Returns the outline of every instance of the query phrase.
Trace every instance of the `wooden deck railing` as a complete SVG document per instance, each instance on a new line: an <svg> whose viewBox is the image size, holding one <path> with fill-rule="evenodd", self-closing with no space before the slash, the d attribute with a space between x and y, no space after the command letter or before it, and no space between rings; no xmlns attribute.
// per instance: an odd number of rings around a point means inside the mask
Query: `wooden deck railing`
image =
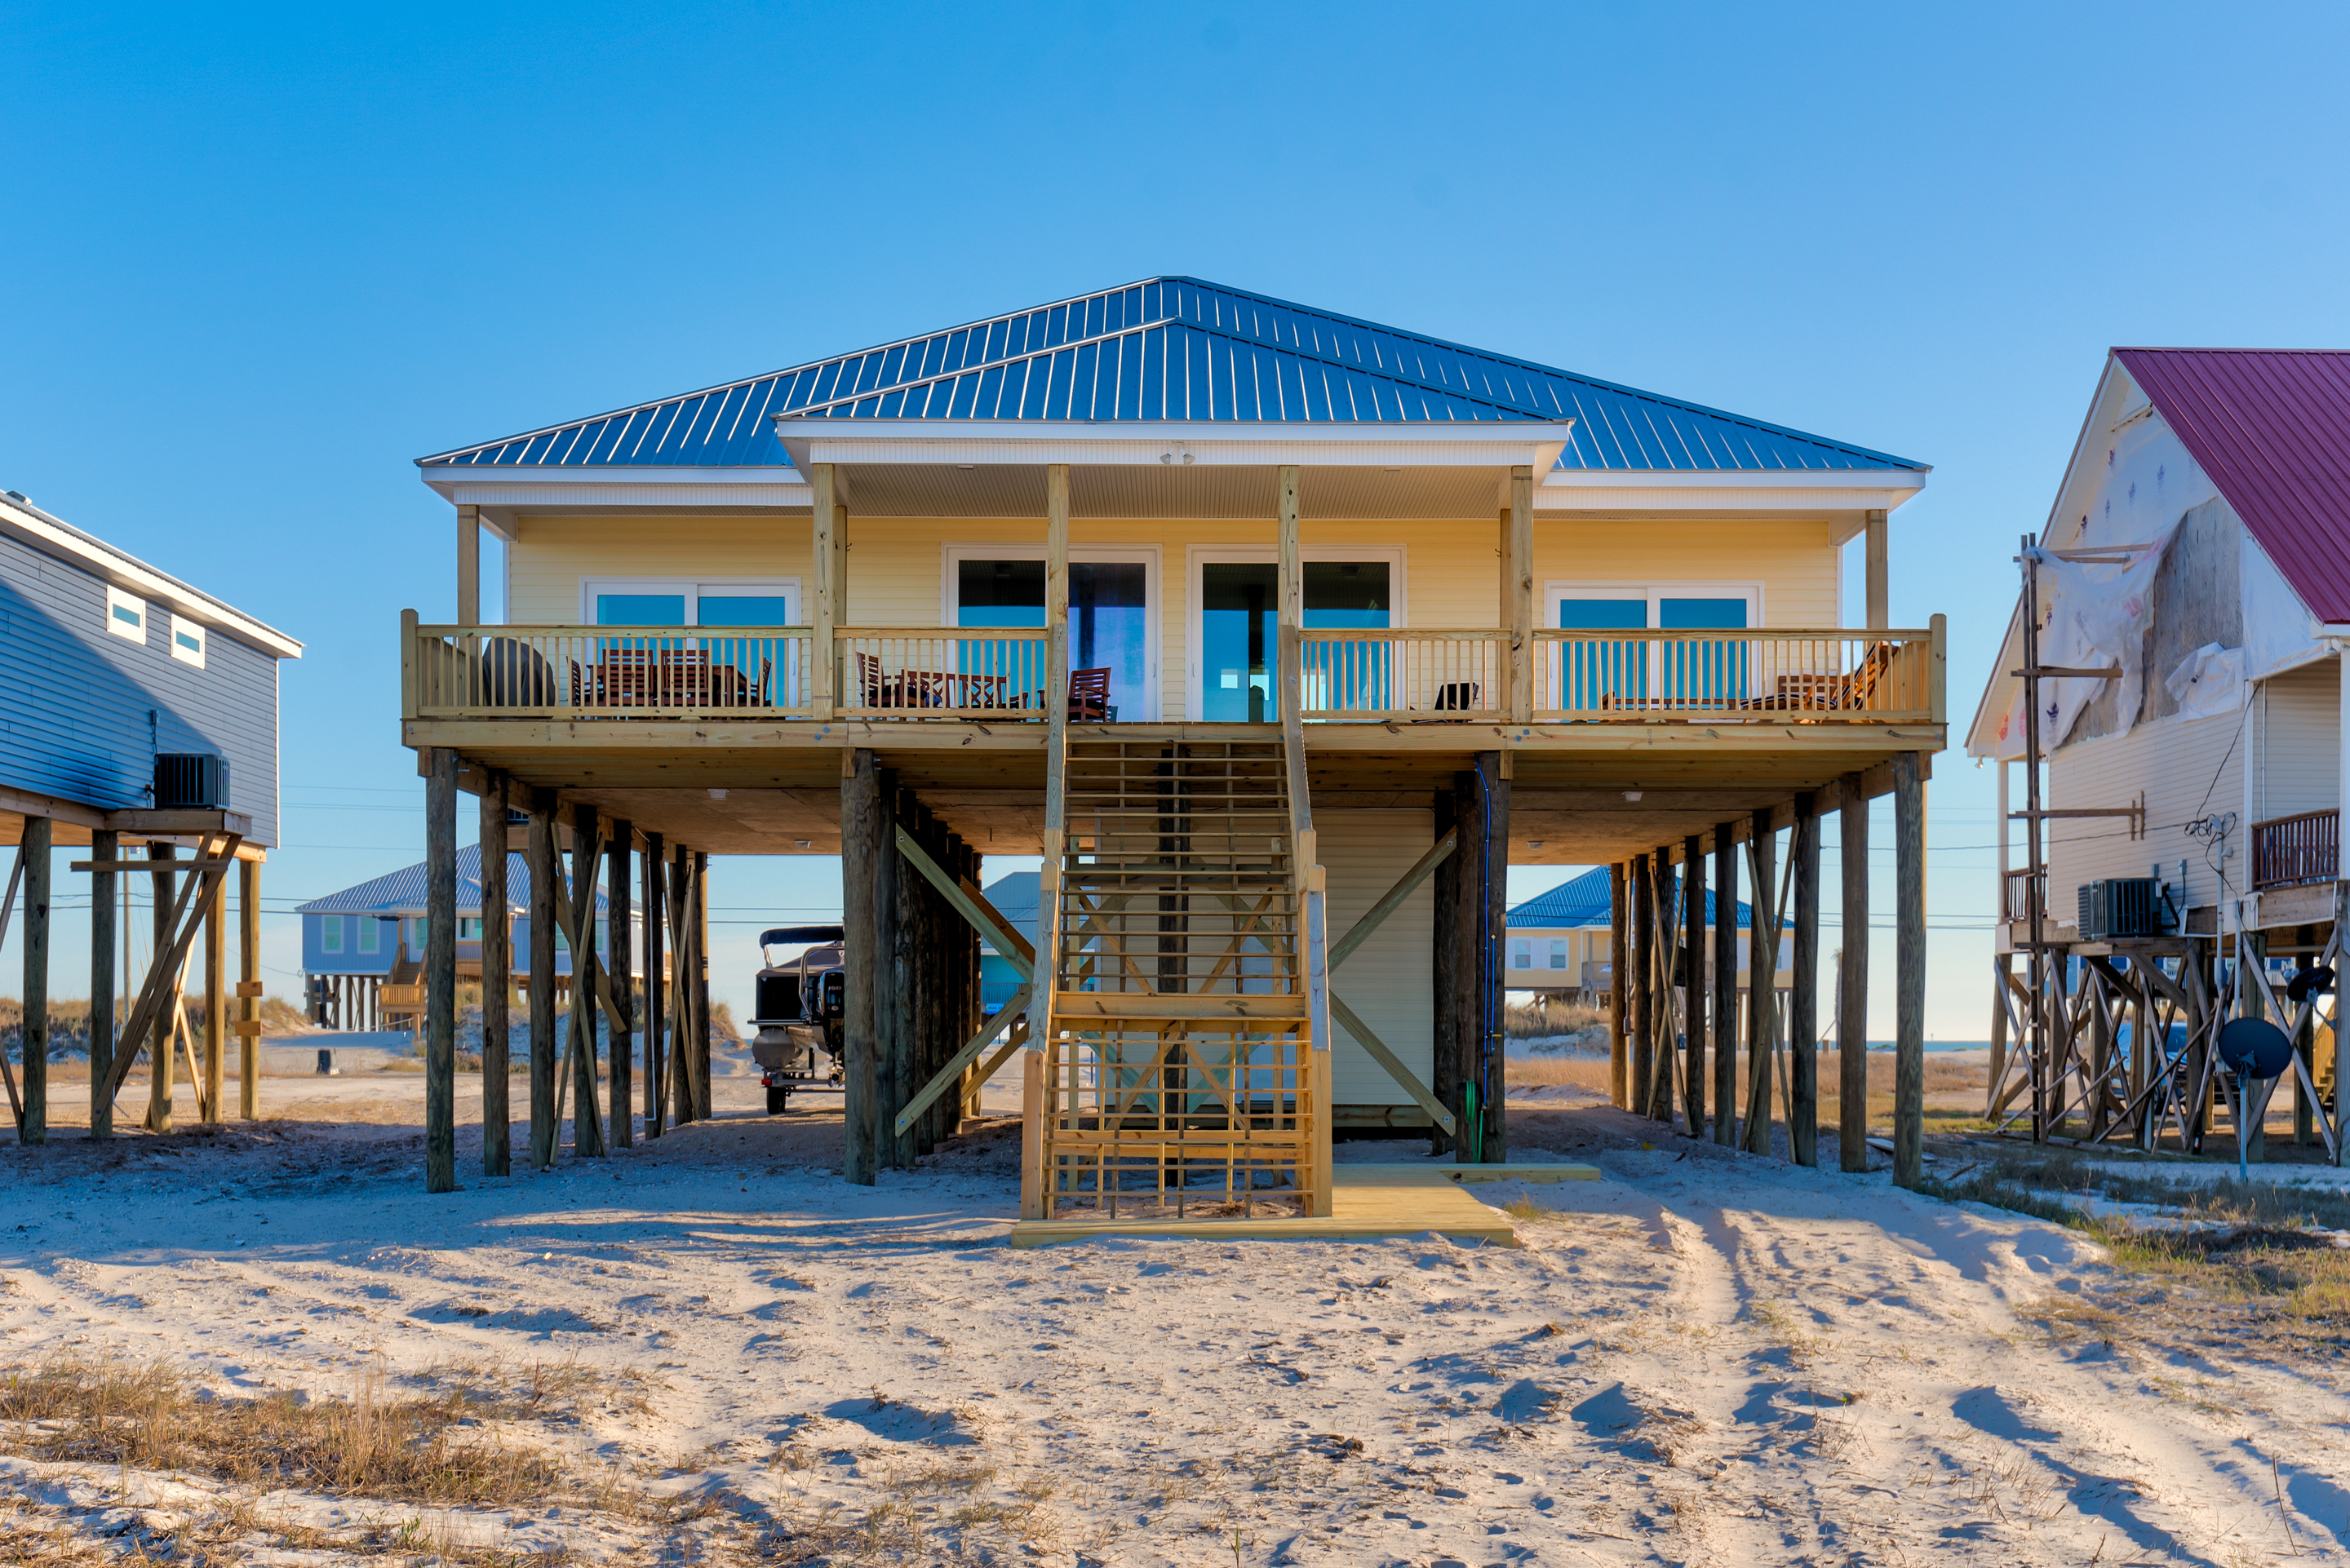
<svg viewBox="0 0 2350 1568"><path fill-rule="evenodd" d="M2029 868L2009 870L2004 876L2002 895L2002 919L2010 922L2028 920L2031 917L2030 898L2033 875ZM2038 877L2043 900L2043 914L2053 920L2053 912L2047 911L2045 902L2047 874L2043 869Z"/></svg>
<svg viewBox="0 0 2350 1568"><path fill-rule="evenodd" d="M1305 630L1301 636L1302 716L1318 722L1725 723L1942 722L1939 625L1929 630L1543 630L1534 634L1525 690L1513 692L1508 633L1484 629L1362 628ZM404 718L580 717L806 718L818 714L819 680L832 717L1042 722L1046 711L1047 632L1033 628L837 628L829 658L819 661L811 628L428 626L403 612L402 711Z"/></svg>
<svg viewBox="0 0 2350 1568"><path fill-rule="evenodd" d="M2261 822L2252 826L2253 887L2256 890L2335 879L2339 864L2338 810L2320 810Z"/></svg>

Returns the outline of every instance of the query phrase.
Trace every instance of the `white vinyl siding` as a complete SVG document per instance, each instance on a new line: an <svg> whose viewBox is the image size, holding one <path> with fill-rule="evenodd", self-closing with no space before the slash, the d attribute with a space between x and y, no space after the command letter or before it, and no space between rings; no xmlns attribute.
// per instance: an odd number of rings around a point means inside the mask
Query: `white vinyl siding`
<svg viewBox="0 0 2350 1568"><path fill-rule="evenodd" d="M2199 906L2219 903L2220 885L2211 846L2188 837L2181 824L2208 815L2243 812L2246 801L2241 711L2206 717L2158 720L2118 735L2075 742L2051 754L2050 803L2066 808L2127 806L2146 793L2147 836L2132 840L2126 818L2058 819L2049 829L2049 913L2059 924L2073 924L2077 911L2077 888L2085 882L2116 877L2146 877L2158 865L2164 880L2177 880L2182 857L2187 863L2187 904ZM2230 836L2225 874L2230 897L2249 889L2249 827L2240 820ZM2020 830L2009 863L2017 870L2025 863ZM2022 782L2019 775L2012 787L2020 809Z"/></svg>
<svg viewBox="0 0 2350 1568"><path fill-rule="evenodd" d="M2261 681L2256 691L2253 722L2259 732L2261 768L2252 786L2251 809L2255 822L2314 811L2337 809L2340 802L2340 660L2327 657Z"/></svg>

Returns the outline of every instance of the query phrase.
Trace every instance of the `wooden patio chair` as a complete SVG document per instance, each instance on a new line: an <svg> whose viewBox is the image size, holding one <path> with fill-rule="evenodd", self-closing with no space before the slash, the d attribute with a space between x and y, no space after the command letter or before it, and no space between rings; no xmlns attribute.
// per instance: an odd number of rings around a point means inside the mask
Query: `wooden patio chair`
<svg viewBox="0 0 2350 1568"><path fill-rule="evenodd" d="M1070 675L1068 720L1073 722L1115 722L1118 710L1109 701L1112 668L1103 667L1072 670Z"/></svg>

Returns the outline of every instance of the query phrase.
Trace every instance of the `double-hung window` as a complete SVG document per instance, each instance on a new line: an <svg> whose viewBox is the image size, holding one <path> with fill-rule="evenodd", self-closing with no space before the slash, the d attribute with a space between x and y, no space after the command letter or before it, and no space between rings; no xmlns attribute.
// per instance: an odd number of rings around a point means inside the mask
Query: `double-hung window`
<svg viewBox="0 0 2350 1568"><path fill-rule="evenodd" d="M1557 641L1556 667L1547 672L1555 708L1575 712L1648 708L1701 708L1739 701L1751 695L1748 646L1744 639L1661 635L1715 629L1743 630L1761 625L1761 586L1749 583L1552 583L1545 585L1544 607L1550 625L1565 632L1583 630L1610 634L1585 639L1564 637Z"/></svg>
<svg viewBox="0 0 2350 1568"><path fill-rule="evenodd" d="M341 954L344 950L344 928L345 917L339 914L328 914L321 917L321 952L331 955Z"/></svg>

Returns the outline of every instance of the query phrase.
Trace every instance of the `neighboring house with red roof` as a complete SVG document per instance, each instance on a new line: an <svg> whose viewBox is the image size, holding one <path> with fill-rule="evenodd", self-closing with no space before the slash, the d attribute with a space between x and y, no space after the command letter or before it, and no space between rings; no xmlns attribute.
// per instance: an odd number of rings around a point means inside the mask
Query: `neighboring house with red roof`
<svg viewBox="0 0 2350 1568"><path fill-rule="evenodd" d="M2350 351L2114 348L2040 540L2048 552L2121 549L2125 559L2089 563L2043 557L2040 577L2043 666L2121 668L2121 680L2043 680L2041 742L2047 755L2051 808L2143 808L2138 816L2058 818L2048 832L2050 937L2072 940L2080 887L2106 877L2160 877L2192 931L2321 925L2333 919L2345 774L2343 649L2350 644ZM2001 762L2002 820L2010 807L2007 763L2023 756L2021 599L1967 738L1970 753ZM2002 861L2004 918L2024 912L2021 845ZM2019 934L2003 927L2002 953Z"/></svg>

